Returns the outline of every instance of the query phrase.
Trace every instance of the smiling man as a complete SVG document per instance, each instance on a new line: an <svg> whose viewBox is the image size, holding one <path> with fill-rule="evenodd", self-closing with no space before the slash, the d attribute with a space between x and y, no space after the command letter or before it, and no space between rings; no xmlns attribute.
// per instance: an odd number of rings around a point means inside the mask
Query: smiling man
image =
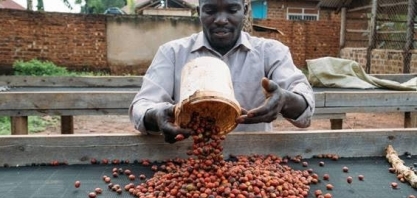
<svg viewBox="0 0 417 198"><path fill-rule="evenodd" d="M174 125L173 120L174 105L180 101L180 79L183 66L190 61L201 56L207 56L219 58L227 64L230 70L236 98L242 108L242 115L235 121L239 124L234 131L272 131L272 123L280 114L297 127L309 127L314 110L314 97L312 89L305 76L294 64L288 47L275 40L260 38L252 36L242 30L247 7L242 0L200 0L198 10L199 17L202 25L203 31L184 38L168 42L159 48L143 79L142 87L133 100L129 110L131 120L137 130L146 134L163 134L166 142L174 143L176 134L182 134L186 137L190 136L190 131Z"/></svg>

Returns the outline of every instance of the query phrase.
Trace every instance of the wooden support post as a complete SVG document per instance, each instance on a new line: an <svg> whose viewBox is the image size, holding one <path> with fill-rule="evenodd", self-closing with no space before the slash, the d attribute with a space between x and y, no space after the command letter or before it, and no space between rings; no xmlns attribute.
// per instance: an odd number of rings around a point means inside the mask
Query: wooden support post
<svg viewBox="0 0 417 198"><path fill-rule="evenodd" d="M11 121L11 134L14 135L27 135L28 133L28 117L26 116L12 116L10 117Z"/></svg>
<svg viewBox="0 0 417 198"><path fill-rule="evenodd" d="M74 133L73 116L61 116L61 134L74 134Z"/></svg>
<svg viewBox="0 0 417 198"><path fill-rule="evenodd" d="M344 7L342 8L341 9L341 24L340 33L339 50L339 58L340 56L340 50L344 48L346 39L346 17L347 9L348 8Z"/></svg>
<svg viewBox="0 0 417 198"><path fill-rule="evenodd" d="M343 129L343 119L330 119L331 127L332 130Z"/></svg>
<svg viewBox="0 0 417 198"><path fill-rule="evenodd" d="M371 67L372 51L375 47L376 39L376 25L377 19L376 21L377 16L378 0L372 0L372 6L371 17L369 26L370 32L368 39L368 44L366 57L367 63L366 61L366 66L365 70L368 75L371 71Z"/></svg>
<svg viewBox="0 0 417 198"><path fill-rule="evenodd" d="M415 28L414 25L414 19L416 18L417 14L417 4L415 0L409 0L408 3L408 8L407 25L406 42L404 47L403 58L403 73L410 73L410 69L411 55L412 57L411 50L413 49L414 33Z"/></svg>
<svg viewBox="0 0 417 198"><path fill-rule="evenodd" d="M417 113L413 112L405 112L404 115L404 128L417 128Z"/></svg>

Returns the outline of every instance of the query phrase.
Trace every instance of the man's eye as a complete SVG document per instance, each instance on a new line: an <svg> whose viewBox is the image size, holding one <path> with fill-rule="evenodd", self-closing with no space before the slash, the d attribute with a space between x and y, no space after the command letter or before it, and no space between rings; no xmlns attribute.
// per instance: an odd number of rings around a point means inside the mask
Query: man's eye
<svg viewBox="0 0 417 198"><path fill-rule="evenodd" d="M230 7L229 10L230 13L234 13L238 12L240 8L238 7Z"/></svg>
<svg viewBox="0 0 417 198"><path fill-rule="evenodd" d="M203 11L208 14L214 14L215 12L215 10L210 8L206 8L208 9L204 9Z"/></svg>

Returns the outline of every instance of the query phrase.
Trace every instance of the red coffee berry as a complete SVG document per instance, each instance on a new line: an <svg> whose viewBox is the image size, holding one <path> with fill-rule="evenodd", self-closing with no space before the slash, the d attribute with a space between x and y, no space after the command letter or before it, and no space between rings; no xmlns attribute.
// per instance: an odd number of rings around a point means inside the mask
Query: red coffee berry
<svg viewBox="0 0 417 198"><path fill-rule="evenodd" d="M75 181L74 186L76 187L74 188L79 188L81 184L81 182L79 181Z"/></svg>

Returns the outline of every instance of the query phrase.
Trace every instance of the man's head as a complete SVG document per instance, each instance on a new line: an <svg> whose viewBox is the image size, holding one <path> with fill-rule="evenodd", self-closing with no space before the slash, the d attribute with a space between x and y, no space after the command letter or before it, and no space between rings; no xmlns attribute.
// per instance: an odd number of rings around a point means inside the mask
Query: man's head
<svg viewBox="0 0 417 198"><path fill-rule="evenodd" d="M199 5L198 9L199 17L203 27L203 31L211 46L217 51L222 54L226 53L234 46L240 35L241 29L242 31L245 15L248 7L244 4L244 0L199 0Z"/></svg>

